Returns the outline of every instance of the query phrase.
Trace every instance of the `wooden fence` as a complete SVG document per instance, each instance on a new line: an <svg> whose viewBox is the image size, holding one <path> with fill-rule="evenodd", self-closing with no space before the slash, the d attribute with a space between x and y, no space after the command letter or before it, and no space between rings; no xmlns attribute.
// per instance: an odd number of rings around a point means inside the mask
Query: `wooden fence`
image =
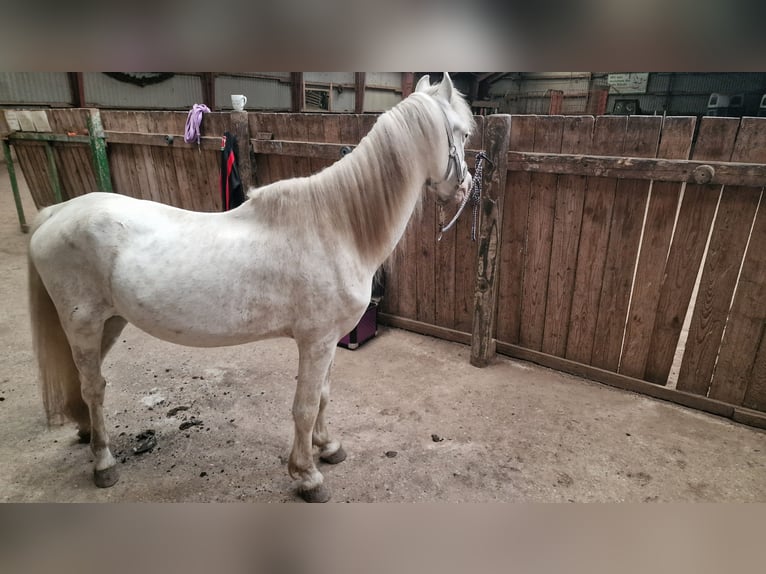
<svg viewBox="0 0 766 574"><path fill-rule="evenodd" d="M760 200L766 179L766 119L745 118L629 116L501 116L478 117L478 129L467 146L469 150L485 149L495 164L485 168L479 241L470 241L470 217L465 217L437 243L437 215L433 202L426 201L419 219L408 228L389 275L380 319L392 325L472 345L472 363L488 365L495 351L759 426L766 426L766 205ZM260 185L288 177L308 175L332 163L369 131L376 116L248 113L205 114L200 145L182 142L186 113L100 111L113 191L202 211L219 211L220 137L227 130L240 139L242 176L245 182ZM58 192L62 200L102 188L93 155L92 113L87 110L48 110L51 133L37 137L22 131L5 136L13 145L37 206L53 203ZM670 376L678 348L684 349L677 378ZM681 337L688 311L688 337Z"/></svg>

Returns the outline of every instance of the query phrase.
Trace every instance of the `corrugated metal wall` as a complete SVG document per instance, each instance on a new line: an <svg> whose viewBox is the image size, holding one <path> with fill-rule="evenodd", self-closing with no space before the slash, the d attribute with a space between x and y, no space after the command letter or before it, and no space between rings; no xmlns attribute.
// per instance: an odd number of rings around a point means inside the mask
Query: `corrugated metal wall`
<svg viewBox="0 0 766 574"><path fill-rule="evenodd" d="M0 72L0 105L54 105L61 106L72 105L73 99L67 72Z"/></svg>
<svg viewBox="0 0 766 574"><path fill-rule="evenodd" d="M271 111L286 111L291 109L291 95L290 72L285 73L274 73L255 76L233 75L217 75L215 79L215 100L217 109L226 110L231 110L231 94L243 94L248 98L246 109L250 110Z"/></svg>
<svg viewBox="0 0 766 574"><path fill-rule="evenodd" d="M745 94L745 105L741 115L756 115L761 96L766 92L766 73L731 73L651 72L649 76L646 92L641 94L610 93L607 108L608 113L612 113L616 99L638 99L641 113L648 114L689 115L704 115L707 111L707 104L711 93L721 93L729 95ZM563 114L585 113L589 91L606 86L607 73L551 73L523 73L514 78L504 78L494 83L490 89L490 97L499 103L500 112L522 114L547 114L549 107L549 90L560 90L564 91Z"/></svg>
<svg viewBox="0 0 766 574"><path fill-rule="evenodd" d="M160 83L143 87L120 81L98 72L84 72L83 81L86 104L98 107L128 109L163 109L182 110L191 108L195 103L201 103L203 99L202 83L199 76L178 74Z"/></svg>
<svg viewBox="0 0 766 574"><path fill-rule="evenodd" d="M766 92L766 73L710 73L658 72L650 73L646 94L636 94L622 95L610 94L608 110L613 110L615 100L621 98L638 99L642 113L653 113L673 115L702 115L706 114L709 97L712 93L720 93L729 95L744 94L746 99L742 115L755 115L762 95Z"/></svg>
<svg viewBox="0 0 766 574"><path fill-rule="evenodd" d="M167 80L143 87L118 80L99 72L84 72L83 83L86 105L103 108L188 110L195 104L204 102L203 78L197 74L176 74ZM215 74L214 91L216 110L231 110L231 94L244 94L248 97L247 110L286 111L292 108L291 72L257 72L252 73ZM75 105L68 73L0 72L0 105L21 106L42 105L56 107ZM330 112L355 112L355 72L304 72L304 84L309 89L313 87L330 92ZM370 72L366 74L365 112L383 112L401 101L402 74L397 72Z"/></svg>
<svg viewBox="0 0 766 574"><path fill-rule="evenodd" d="M393 107L402 100L402 96L401 91L397 92L389 90L367 88L365 92L364 108L364 112L383 112Z"/></svg>

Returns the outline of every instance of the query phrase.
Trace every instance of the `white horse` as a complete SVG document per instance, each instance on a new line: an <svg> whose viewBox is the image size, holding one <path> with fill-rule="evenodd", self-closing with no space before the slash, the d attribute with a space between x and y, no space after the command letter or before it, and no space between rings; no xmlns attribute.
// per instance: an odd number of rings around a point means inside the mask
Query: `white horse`
<svg viewBox="0 0 766 574"><path fill-rule="evenodd" d="M39 365L44 406L50 423L73 419L83 442L89 440L95 457L94 480L98 487L112 486L118 479L105 425L103 407L105 384L101 369L104 357L128 322L158 338L178 344L202 347L235 345L273 337L293 337L299 349L298 379L292 410L296 431L287 469L297 481L297 491L306 501L326 501L331 496L313 460L313 444L324 462L340 463L346 456L340 442L331 438L325 419L330 390L329 373L339 339L354 327L368 306L373 275L398 244L425 187L435 191L437 202L459 201L469 190L471 179L464 160L464 143L474 127L470 109L447 75L433 87L426 76L418 82L415 92L382 116L354 151L312 177L284 180L248 192L249 199L236 209L222 213L193 212L115 194L91 193L42 210L35 222L29 245L30 308L34 341Z"/></svg>

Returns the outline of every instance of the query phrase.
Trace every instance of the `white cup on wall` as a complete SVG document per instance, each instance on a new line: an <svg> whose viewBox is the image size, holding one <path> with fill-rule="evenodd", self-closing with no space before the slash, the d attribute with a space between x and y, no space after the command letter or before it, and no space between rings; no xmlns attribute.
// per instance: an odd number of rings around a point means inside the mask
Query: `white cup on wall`
<svg viewBox="0 0 766 574"><path fill-rule="evenodd" d="M231 95L231 100L232 106L235 111L243 111L245 106L247 102L247 97L244 95Z"/></svg>

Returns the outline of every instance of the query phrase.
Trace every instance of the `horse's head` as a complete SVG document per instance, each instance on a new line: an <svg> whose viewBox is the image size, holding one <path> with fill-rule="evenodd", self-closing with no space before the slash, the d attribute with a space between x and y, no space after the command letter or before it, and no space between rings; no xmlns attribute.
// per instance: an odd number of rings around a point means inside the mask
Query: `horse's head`
<svg viewBox="0 0 766 574"><path fill-rule="evenodd" d="M425 75L418 81L415 91L425 93L433 98L442 112L442 123L444 127L444 136L437 138L434 142L442 142L434 151L434 173L430 174L426 182L428 187L434 191L440 203L459 202L469 193L472 179L464 159L466 143L474 127L474 121L468 104L461 93L454 88L449 74L445 72L443 79L440 83L431 86L429 76Z"/></svg>

